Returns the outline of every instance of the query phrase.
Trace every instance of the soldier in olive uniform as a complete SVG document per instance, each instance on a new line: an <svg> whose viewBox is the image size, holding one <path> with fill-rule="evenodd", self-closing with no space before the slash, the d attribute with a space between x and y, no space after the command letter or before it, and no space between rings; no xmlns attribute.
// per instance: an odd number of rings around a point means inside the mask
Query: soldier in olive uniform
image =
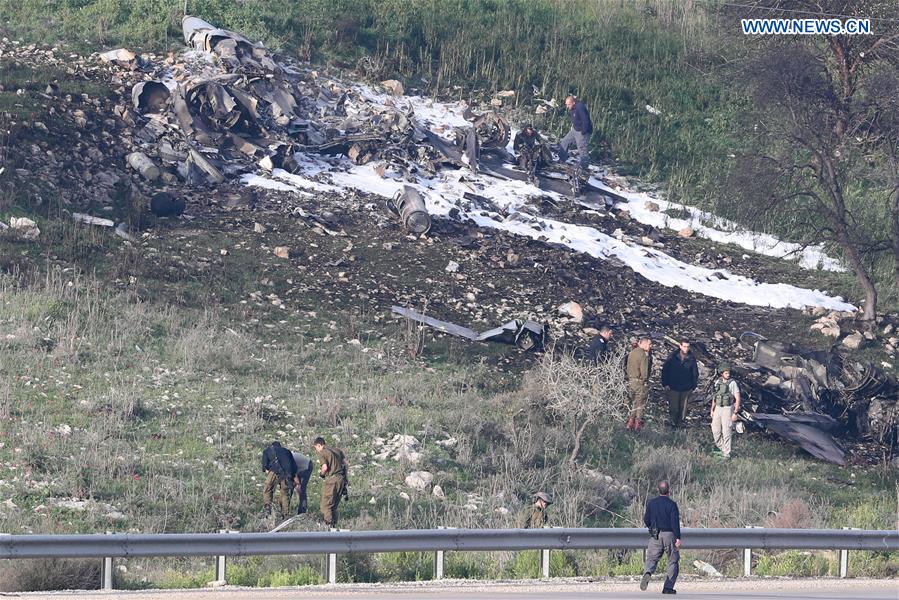
<svg viewBox="0 0 899 600"><path fill-rule="evenodd" d="M535 500L533 505L526 510L526 512L522 515L521 528L542 528L547 524L548 520L547 507L554 502L552 496L545 492L541 491L534 494Z"/></svg>
<svg viewBox="0 0 899 600"><path fill-rule="evenodd" d="M319 457L321 465L319 471L319 476L324 479L320 507L325 523L330 527L335 527L338 519L337 509L342 497L346 497L348 481L347 476L347 460L342 450L327 446L323 437L317 437L312 444Z"/></svg>
<svg viewBox="0 0 899 600"><path fill-rule="evenodd" d="M651 369L651 359L650 354L652 347L652 340L647 337L642 337L627 357L626 371L627 379L627 389L630 402L630 410L626 426L628 430L639 431L643 426L645 407L649 392L649 380Z"/></svg>

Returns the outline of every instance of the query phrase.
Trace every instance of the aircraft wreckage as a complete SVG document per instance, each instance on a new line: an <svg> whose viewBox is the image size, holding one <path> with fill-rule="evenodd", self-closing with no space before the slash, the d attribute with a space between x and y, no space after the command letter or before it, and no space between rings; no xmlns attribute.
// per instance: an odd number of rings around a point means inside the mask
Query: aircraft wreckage
<svg viewBox="0 0 899 600"><path fill-rule="evenodd" d="M741 411L741 418L799 446L815 457L837 464L846 464L846 450L837 442L838 438L873 441L885 449L891 449L899 439L899 383L893 376L883 373L871 365L852 360L836 350L808 351L791 344L772 341L747 331L741 338L741 345L752 351L752 360L742 364L741 382L749 391L748 410Z"/></svg>
<svg viewBox="0 0 899 600"><path fill-rule="evenodd" d="M435 175L442 167L488 173L502 179L527 180L527 174L512 166L516 160L505 150L513 130L498 113L465 111L470 125L436 133L415 118L412 110L394 102L380 103L370 101L361 87L343 86L313 71L276 56L260 43L251 42L239 34L216 27L197 17L187 16L181 21L185 44L214 58L212 62L193 69L179 80L164 72L154 72L135 56L133 68L146 69L148 78L133 85L131 97L137 127L136 140L141 148L128 162L147 179L155 179L163 172L175 171L186 184L214 186L255 169L297 171L296 152L346 156L356 164L385 160L393 170L410 177L416 174ZM609 195L584 181L567 164L558 164L543 168L536 181L539 188L563 194L579 193L584 200L603 203ZM421 233L422 217L404 221L404 225L416 224L411 230Z"/></svg>

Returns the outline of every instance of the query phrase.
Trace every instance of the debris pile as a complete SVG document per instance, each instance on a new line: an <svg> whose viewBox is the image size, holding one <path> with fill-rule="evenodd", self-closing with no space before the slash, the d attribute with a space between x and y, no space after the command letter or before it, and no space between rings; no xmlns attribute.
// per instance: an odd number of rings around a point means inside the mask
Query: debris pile
<svg viewBox="0 0 899 600"><path fill-rule="evenodd" d="M871 365L852 360L838 350L806 351L794 345L772 341L752 333L744 333L740 343L753 351L752 361L742 364L749 371L744 380L750 388L748 411L743 411L743 417L798 445L816 457L839 464L845 463L845 450L835 441L835 437L869 440L891 448L899 439L899 381Z"/></svg>

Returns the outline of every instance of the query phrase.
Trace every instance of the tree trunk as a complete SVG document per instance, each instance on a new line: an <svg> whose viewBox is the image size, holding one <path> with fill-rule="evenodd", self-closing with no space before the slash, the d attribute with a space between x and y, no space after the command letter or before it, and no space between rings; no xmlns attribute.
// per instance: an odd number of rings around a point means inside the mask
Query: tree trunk
<svg viewBox="0 0 899 600"><path fill-rule="evenodd" d="M892 249L894 257L894 273L896 289L899 291L899 190L894 192L893 199L891 206L891 219Z"/></svg>

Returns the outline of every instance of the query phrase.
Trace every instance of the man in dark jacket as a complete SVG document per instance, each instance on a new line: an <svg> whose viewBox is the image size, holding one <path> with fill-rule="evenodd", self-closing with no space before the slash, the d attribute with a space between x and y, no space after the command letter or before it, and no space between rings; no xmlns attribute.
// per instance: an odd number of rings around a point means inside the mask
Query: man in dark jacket
<svg viewBox="0 0 899 600"><path fill-rule="evenodd" d="M681 425L686 415L686 410L691 392L697 387L699 376L697 360L690 350L690 342L680 341L678 349L671 353L663 365L661 376L662 385L668 388L666 392L669 406L669 415L670 423L676 427Z"/></svg>
<svg viewBox="0 0 899 600"><path fill-rule="evenodd" d="M516 135L513 142L513 148L518 156L518 163L521 168L527 172L529 183L536 183L536 171L544 166L549 162L547 149L536 129L531 124L526 124Z"/></svg>
<svg viewBox="0 0 899 600"><path fill-rule="evenodd" d="M263 499L264 503L263 516L269 516L271 512L271 506L273 501L275 488L279 487L279 502L282 518L287 518L290 510L290 503L294 482L298 472L297 465L290 451L283 448L279 441L275 441L262 452L262 467L266 477L263 489Z"/></svg>
<svg viewBox="0 0 899 600"><path fill-rule="evenodd" d="M579 164L582 169L586 169L589 164L589 140L594 128L588 111L584 103L575 99L574 96L568 96L565 101L565 105L570 114L572 123L569 131L562 139L559 144L559 157L562 162L566 161L568 157L568 150L572 144L576 144L579 154Z"/></svg>
<svg viewBox="0 0 899 600"><path fill-rule="evenodd" d="M608 360L611 350L610 345L610 341L613 335L611 327L604 324L599 329L599 333L591 342L586 353L589 359L598 365Z"/></svg>
<svg viewBox="0 0 899 600"><path fill-rule="evenodd" d="M679 510L677 504L669 498L670 488L668 481L659 481L658 486L659 496L650 500L647 504L644 516L644 522L650 533L650 538L646 552L646 561L644 567L644 573L640 583L640 589L645 591L658 562L663 553L667 553L668 557L666 577L662 590L662 594L676 594L674 586L679 573L679 551L681 544L681 536Z"/></svg>

